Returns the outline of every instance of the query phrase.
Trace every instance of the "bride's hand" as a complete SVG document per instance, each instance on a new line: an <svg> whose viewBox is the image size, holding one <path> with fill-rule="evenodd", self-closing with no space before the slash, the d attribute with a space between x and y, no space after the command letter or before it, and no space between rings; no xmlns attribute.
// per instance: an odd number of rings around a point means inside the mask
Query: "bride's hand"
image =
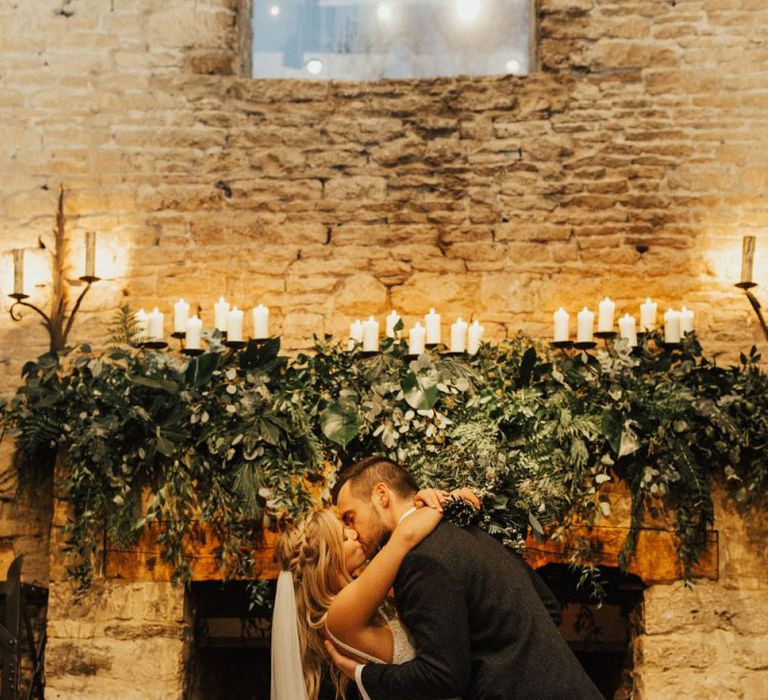
<svg viewBox="0 0 768 700"><path fill-rule="evenodd" d="M433 488L428 488L419 490L414 499L414 505L417 507L429 507L439 511L443 511L443 506L448 500L449 495L447 491Z"/></svg>
<svg viewBox="0 0 768 700"><path fill-rule="evenodd" d="M479 498L473 490L467 487L462 487L453 490L449 493L451 497L462 500L473 506L476 510L480 510L481 504Z"/></svg>

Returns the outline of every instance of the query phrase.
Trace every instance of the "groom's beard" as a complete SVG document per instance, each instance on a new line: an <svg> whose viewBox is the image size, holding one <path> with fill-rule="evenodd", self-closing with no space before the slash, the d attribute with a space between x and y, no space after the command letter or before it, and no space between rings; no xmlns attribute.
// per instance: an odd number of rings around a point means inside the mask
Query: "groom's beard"
<svg viewBox="0 0 768 700"><path fill-rule="evenodd" d="M373 533L367 548L366 549L366 554L370 560L388 541L392 533L392 531L386 527L382 521L378 521L375 525Z"/></svg>

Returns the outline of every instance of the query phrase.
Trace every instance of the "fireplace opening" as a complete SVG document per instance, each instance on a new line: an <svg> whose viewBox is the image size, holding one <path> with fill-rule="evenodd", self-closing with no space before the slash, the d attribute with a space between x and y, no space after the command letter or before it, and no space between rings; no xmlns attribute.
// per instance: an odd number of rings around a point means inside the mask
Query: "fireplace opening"
<svg viewBox="0 0 768 700"><path fill-rule="evenodd" d="M224 583L212 581L192 583L187 594L187 612L193 632L187 667L187 700L270 700L270 644L271 612L264 609L250 609L250 599L246 582L237 581Z"/></svg>
<svg viewBox="0 0 768 700"><path fill-rule="evenodd" d="M579 574L563 564L549 564L537 570L563 606L563 620L560 629L569 645L592 680L607 700L630 700L633 696L632 653L632 639L639 629L640 615L644 586L640 578L611 567L600 567L600 578L605 591L605 597L602 604L598 605L589 600L589 592L578 588Z"/></svg>

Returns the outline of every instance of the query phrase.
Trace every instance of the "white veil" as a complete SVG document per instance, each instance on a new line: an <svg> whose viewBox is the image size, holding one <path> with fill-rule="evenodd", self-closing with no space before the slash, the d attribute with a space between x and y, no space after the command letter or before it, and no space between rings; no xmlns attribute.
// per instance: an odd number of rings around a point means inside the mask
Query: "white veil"
<svg viewBox="0 0 768 700"><path fill-rule="evenodd" d="M304 679L298 633L296 606L292 572L283 570L278 576L271 635L271 700L307 700L307 692Z"/></svg>

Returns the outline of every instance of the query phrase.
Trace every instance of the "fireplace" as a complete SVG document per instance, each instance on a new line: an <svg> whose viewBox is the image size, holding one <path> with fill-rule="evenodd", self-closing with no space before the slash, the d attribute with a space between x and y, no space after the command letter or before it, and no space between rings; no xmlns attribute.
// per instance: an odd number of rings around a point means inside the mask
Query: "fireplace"
<svg viewBox="0 0 768 700"><path fill-rule="evenodd" d="M549 564L538 571L563 606L563 620L560 629L572 650L604 697L610 700L629 700L634 697L633 660L633 642L640 630L644 584L638 576L624 573L613 567L599 567L599 577L605 596L599 605L592 601L586 588L579 586L579 575L567 566L560 564Z"/></svg>
<svg viewBox="0 0 768 700"><path fill-rule="evenodd" d="M270 688L270 612L260 608L252 609L247 585L241 581L223 582L194 582L187 589L187 609L192 635L187 665L186 700L269 700Z"/></svg>

